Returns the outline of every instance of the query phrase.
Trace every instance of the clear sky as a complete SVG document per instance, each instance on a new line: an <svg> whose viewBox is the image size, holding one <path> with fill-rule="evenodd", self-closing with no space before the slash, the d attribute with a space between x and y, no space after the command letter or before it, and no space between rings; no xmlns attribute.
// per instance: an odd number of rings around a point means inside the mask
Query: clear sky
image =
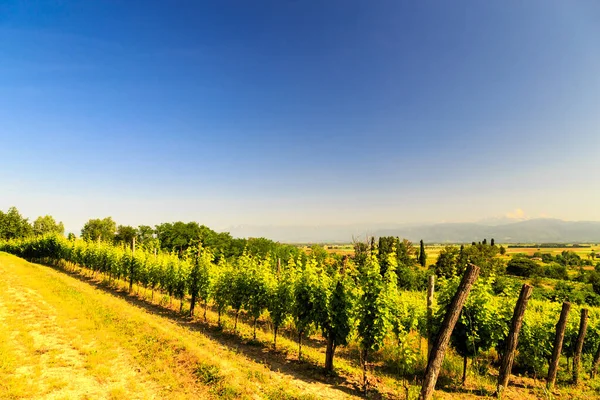
<svg viewBox="0 0 600 400"><path fill-rule="evenodd" d="M532 217L545 216L575 220L600 220L600 3L596 1L314 1L310 0L236 1L8 1L0 3L0 210L15 204L28 218L48 213L65 222L67 230L78 230L88 218L111 216L119 223L135 225L192 219L216 228L242 224L326 224L470 221L503 215Z"/></svg>

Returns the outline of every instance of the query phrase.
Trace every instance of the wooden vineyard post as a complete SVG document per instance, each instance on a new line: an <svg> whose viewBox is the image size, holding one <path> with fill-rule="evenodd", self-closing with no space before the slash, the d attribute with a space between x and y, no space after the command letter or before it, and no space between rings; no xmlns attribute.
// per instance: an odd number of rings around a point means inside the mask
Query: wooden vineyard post
<svg viewBox="0 0 600 400"><path fill-rule="evenodd" d="M419 399L424 400L430 400L434 391L438 376L451 335L473 284L478 276L480 268L473 264L469 264L464 274L457 290L451 302L448 307L442 324L433 344L420 394Z"/></svg>
<svg viewBox="0 0 600 400"><path fill-rule="evenodd" d="M517 347L519 334L522 324L524 315L528 301L532 293L533 287L527 284L523 284L520 295L516 304L514 311L510 329L506 344L505 351L502 357L497 386L496 393L499 397L501 393L508 385L514 359L514 354Z"/></svg>
<svg viewBox="0 0 600 400"><path fill-rule="evenodd" d="M591 377L594 378L596 376L598 368L600 364L600 345L599 345L594 356L592 366L591 373Z"/></svg>
<svg viewBox="0 0 600 400"><path fill-rule="evenodd" d="M427 334L428 348L427 357L429 358L431 354L431 350L433 345L433 309L434 296L435 286L435 275L431 275L428 277L427 296Z"/></svg>
<svg viewBox="0 0 600 400"><path fill-rule="evenodd" d="M130 274L129 289L129 293L133 292L132 291L133 285L133 277L135 265L134 263L135 247L135 237L133 237L132 242L131 253Z"/></svg>
<svg viewBox="0 0 600 400"><path fill-rule="evenodd" d="M588 320L588 309L583 308L581 311L580 324L578 336L576 342L575 351L573 361L573 383L578 384L580 361L585 337L587 328Z"/></svg>
<svg viewBox="0 0 600 400"><path fill-rule="evenodd" d="M569 313L571 304L568 302L563 302L562 309L559 320L556 326L556 333L553 350L551 361L549 367L547 381L547 385L548 389L552 388L555 382L558 368L559 361L562 349L564 337L565 330L567 322L567 318Z"/></svg>

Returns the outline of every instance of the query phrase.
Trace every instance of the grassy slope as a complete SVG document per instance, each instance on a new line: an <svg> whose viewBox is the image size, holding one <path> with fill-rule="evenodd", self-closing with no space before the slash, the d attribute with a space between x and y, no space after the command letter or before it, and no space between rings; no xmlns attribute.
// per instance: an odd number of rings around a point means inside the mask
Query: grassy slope
<svg viewBox="0 0 600 400"><path fill-rule="evenodd" d="M313 398L328 397L345 398L349 395L317 382L309 386L289 374L278 373L230 348L210 339L197 330L191 330L172 320L156 315L67 275L47 267L28 263L13 256L0 253L0 332L0 398L50 398L54 399L91 398L129 399L232 398Z"/></svg>

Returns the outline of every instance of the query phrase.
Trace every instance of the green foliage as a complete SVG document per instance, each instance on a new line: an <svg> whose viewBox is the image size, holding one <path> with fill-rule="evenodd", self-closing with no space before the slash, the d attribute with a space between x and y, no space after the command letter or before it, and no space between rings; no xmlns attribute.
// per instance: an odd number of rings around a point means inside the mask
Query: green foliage
<svg viewBox="0 0 600 400"><path fill-rule="evenodd" d="M52 216L48 215L44 216L41 216L36 219L33 224L33 234L38 236L47 234L56 233L60 235L64 235L64 226L62 222L56 222Z"/></svg>
<svg viewBox="0 0 600 400"><path fill-rule="evenodd" d="M522 276L524 277L541 276L543 272L543 268L539 264L532 260L528 258L522 257L515 257L509 261L507 265L506 272L512 275Z"/></svg>
<svg viewBox="0 0 600 400"><path fill-rule="evenodd" d="M557 279L568 280L569 276L566 267L557 263L551 263L553 264L543 266L543 275L548 278Z"/></svg>
<svg viewBox="0 0 600 400"><path fill-rule="evenodd" d="M318 294L320 287L319 278L317 274L316 261L314 258L310 258L306 263L303 270L299 274L298 278L295 282L293 295L294 297L294 303L292 313L293 319L300 338L309 325L317 320L319 310L315 307L320 303L321 298Z"/></svg>
<svg viewBox="0 0 600 400"><path fill-rule="evenodd" d="M418 259L419 263L422 267L425 267L426 265L426 254L423 240L420 240L420 246Z"/></svg>
<svg viewBox="0 0 600 400"><path fill-rule="evenodd" d="M413 245L409 240L405 239L401 241L397 238L397 245L396 249L398 266L402 266L411 267L415 265L416 261L415 257L416 251Z"/></svg>
<svg viewBox="0 0 600 400"><path fill-rule="evenodd" d="M274 327L274 344L276 348L276 339L278 330L289 316L291 312L294 301L295 275L295 263L292 258L288 263L288 268L278 271L276 276L269 279L269 290L270 296L268 300L267 307L272 322Z"/></svg>
<svg viewBox="0 0 600 400"><path fill-rule="evenodd" d="M458 275L459 271L457 270L458 266L458 262L460 251L457 247L448 245L443 248L440 252L437 260L434 267L435 274L439 277L451 278Z"/></svg>
<svg viewBox="0 0 600 400"><path fill-rule="evenodd" d="M480 352L494 348L507 336L513 307L516 300L515 293L511 290L500 297L494 295L494 283L496 278L492 276L487 278L480 278L473 286L452 334L451 340L455 349L463 356L477 356ZM460 281L460 276L447 281L442 280L438 283L442 288L439 293L438 302L440 308L436 314L436 325L440 326L446 311L455 293Z"/></svg>
<svg viewBox="0 0 600 400"><path fill-rule="evenodd" d="M588 274L588 281L592 286L593 290L596 294L600 294L600 273L597 271L593 271Z"/></svg>
<svg viewBox="0 0 600 400"><path fill-rule="evenodd" d="M248 269L244 272L243 276L245 277L246 283L245 283L248 293L247 308L254 321L254 338L256 338L256 322L265 309L267 309L271 299L271 274L269 264L270 264L268 259L259 263L255 261L251 263Z"/></svg>
<svg viewBox="0 0 600 400"><path fill-rule="evenodd" d="M132 246L133 241L137 236L137 232L135 228L130 226L118 225L114 239L115 243L124 245L128 246Z"/></svg>
<svg viewBox="0 0 600 400"><path fill-rule="evenodd" d="M97 241L111 241L114 239L115 233L117 229L116 224L111 217L107 217L103 219L91 219L87 221L82 229L81 233L81 237L86 240Z"/></svg>
<svg viewBox="0 0 600 400"><path fill-rule="evenodd" d="M350 288L351 281L342 276L338 276L334 279L335 285L333 290L329 295L327 319L319 324L323 327L325 338L331 337L336 346L341 345L346 345L351 329L351 315L353 307L353 301Z"/></svg>
<svg viewBox="0 0 600 400"><path fill-rule="evenodd" d="M354 245L354 262L355 262L357 266L361 267L365 264L367 259L369 255L369 249L367 244L363 242L355 242Z"/></svg>
<svg viewBox="0 0 600 400"><path fill-rule="evenodd" d="M574 252L567 250L563 250L559 256L558 254L555 258L556 262L560 264L568 267L569 266L580 266L582 261L580 256Z"/></svg>
<svg viewBox="0 0 600 400"><path fill-rule="evenodd" d="M385 292L385 284L384 279L381 275L379 266L376 257L373 255L368 257L364 265L360 271L360 293L357 306L358 332L361 347L364 352L371 351L377 351L384 341L391 317L389 299ZM390 274L396 274L389 269Z"/></svg>
<svg viewBox="0 0 600 400"><path fill-rule="evenodd" d="M499 257L500 249L495 246L489 246L482 244L473 244L469 246L463 246L458 250L452 246L446 246L440 253L434 267L436 275L443 277L450 277L458 275L462 275L468 263L472 263L480 267L482 277L493 276L498 276L503 274L505 270L504 261Z"/></svg>
<svg viewBox="0 0 600 400"><path fill-rule="evenodd" d="M33 232L32 226L29 224L28 219L23 217L15 207L10 207L6 213L0 211L0 239L14 239L23 238L31 235Z"/></svg>
<svg viewBox="0 0 600 400"><path fill-rule="evenodd" d="M495 246L489 246L481 244L477 244L471 246L465 247L462 255L459 259L459 263L457 269L462 274L468 262L479 266L481 271L480 273L482 277L495 276L503 274L505 270L504 261L498 257L499 249Z"/></svg>
<svg viewBox="0 0 600 400"><path fill-rule="evenodd" d="M397 239L391 235L386 237L380 237L378 244L378 253L377 255L382 275L385 275L388 267L388 255L395 252Z"/></svg>

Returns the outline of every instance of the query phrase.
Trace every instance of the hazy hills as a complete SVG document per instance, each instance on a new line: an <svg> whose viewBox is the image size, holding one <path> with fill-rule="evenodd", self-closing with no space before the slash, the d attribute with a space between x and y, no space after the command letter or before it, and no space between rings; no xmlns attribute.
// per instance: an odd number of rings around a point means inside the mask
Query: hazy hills
<svg viewBox="0 0 600 400"><path fill-rule="evenodd" d="M555 219L532 219L518 222L492 224L488 222L476 223L447 223L420 225L377 225L373 226L363 225L317 226L235 226L228 229L234 237L265 237L278 241L291 243L322 242L351 242L353 238L364 238L368 236L397 236L406 238L412 241L423 240L430 243L442 243L449 242L454 243L478 241L493 238L499 243L551 243L600 242L600 222L592 221L566 221Z"/></svg>

